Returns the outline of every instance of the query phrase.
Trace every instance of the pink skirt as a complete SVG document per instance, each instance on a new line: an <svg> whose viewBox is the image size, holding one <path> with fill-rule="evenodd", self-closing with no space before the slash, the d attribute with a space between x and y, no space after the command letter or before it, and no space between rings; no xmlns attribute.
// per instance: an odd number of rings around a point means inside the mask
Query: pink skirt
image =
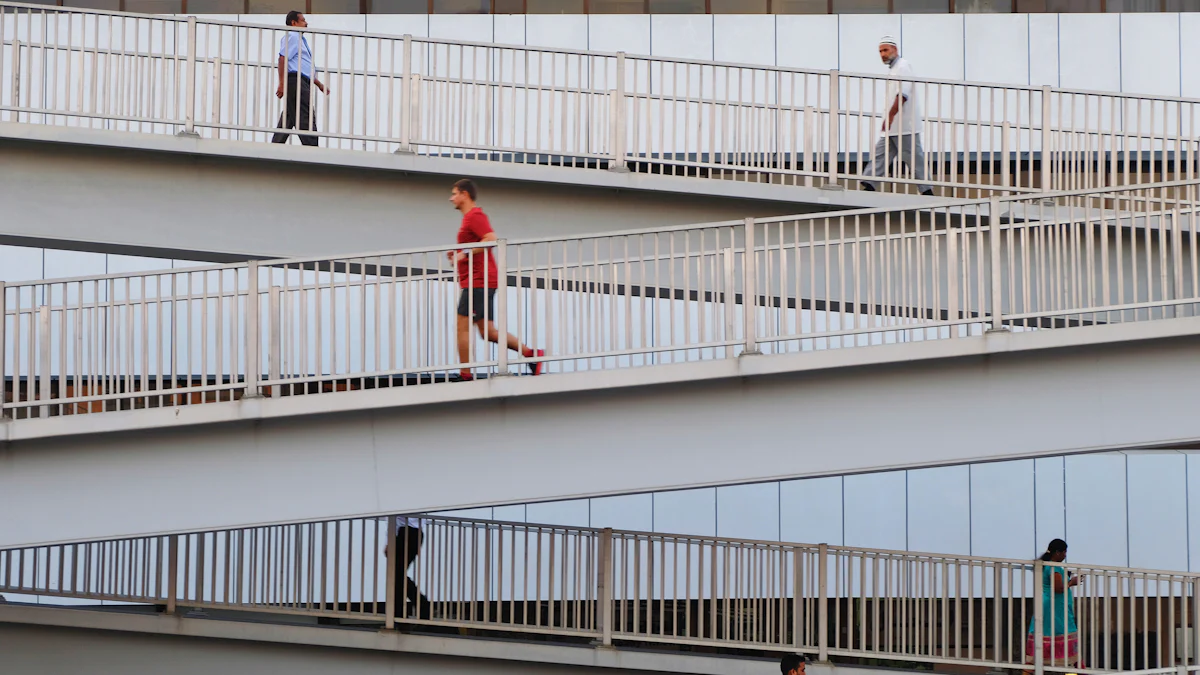
<svg viewBox="0 0 1200 675"><path fill-rule="evenodd" d="M1080 662L1078 633L1071 633L1066 635L1054 636L1044 636L1042 640L1042 649L1043 663L1048 666L1079 666ZM1035 659L1036 639L1033 634L1028 634L1025 653L1025 662L1030 665Z"/></svg>

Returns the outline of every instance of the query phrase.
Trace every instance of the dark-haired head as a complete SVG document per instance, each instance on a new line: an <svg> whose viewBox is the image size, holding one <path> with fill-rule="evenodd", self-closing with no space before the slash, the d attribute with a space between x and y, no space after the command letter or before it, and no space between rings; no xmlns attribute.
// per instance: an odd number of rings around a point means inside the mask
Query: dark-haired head
<svg viewBox="0 0 1200 675"><path fill-rule="evenodd" d="M469 179L460 179L454 183L453 187L459 191L467 194L473 202L477 200L477 188L473 181Z"/></svg>
<svg viewBox="0 0 1200 675"><path fill-rule="evenodd" d="M298 10L290 10L286 16L285 21L285 25L292 26L296 24L304 14Z"/></svg>
<svg viewBox="0 0 1200 675"><path fill-rule="evenodd" d="M780 664L781 675L803 675L807 661L807 657L797 654L787 654L782 657Z"/></svg>
<svg viewBox="0 0 1200 675"><path fill-rule="evenodd" d="M1055 538L1048 544L1046 552L1040 556L1040 560L1047 562L1061 562L1065 559L1067 551L1067 543L1062 539Z"/></svg>

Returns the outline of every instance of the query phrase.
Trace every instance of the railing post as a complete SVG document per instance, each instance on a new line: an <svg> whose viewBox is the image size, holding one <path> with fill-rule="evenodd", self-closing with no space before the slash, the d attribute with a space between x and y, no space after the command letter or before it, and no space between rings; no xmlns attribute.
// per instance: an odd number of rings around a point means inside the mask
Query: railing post
<svg viewBox="0 0 1200 675"><path fill-rule="evenodd" d="M1010 141L1010 136L1011 132L1010 125L1007 121L1002 123L1001 132L1001 151L1002 165L1001 169L1002 185L1007 188L1012 186L1011 180L1010 157L1011 150ZM1011 193L1006 189L1003 194L1007 196Z"/></svg>
<svg viewBox="0 0 1200 675"><path fill-rule="evenodd" d="M808 174L805 178L805 185L810 188L813 184L813 178L811 174L814 170L816 154L816 137L815 126L818 114L815 107L807 106L804 110L804 156L802 170Z"/></svg>
<svg viewBox="0 0 1200 675"><path fill-rule="evenodd" d="M261 377L261 341L259 337L261 318L259 310L259 293L258 289L259 275L259 263L255 260L250 260L247 267L246 330L246 346L245 389L244 398L252 398L260 395L259 384Z"/></svg>
<svg viewBox="0 0 1200 675"><path fill-rule="evenodd" d="M990 331L1000 331L1005 330L1002 320L1003 309L1002 304L1001 253L1000 202L998 197L992 196L989 200L989 235L990 257L991 309L991 326Z"/></svg>
<svg viewBox="0 0 1200 675"><path fill-rule="evenodd" d="M197 21L195 16L189 16L187 20L187 54L185 70L185 109L184 113L185 127L181 135L196 136L195 127L195 99L197 80L196 47L197 43Z"/></svg>
<svg viewBox="0 0 1200 675"><path fill-rule="evenodd" d="M839 83L840 75L838 69L830 70L829 111L828 138L829 143L828 172L827 182L824 187L835 189L840 188L838 168L838 158L840 150L840 102Z"/></svg>
<svg viewBox="0 0 1200 675"><path fill-rule="evenodd" d="M745 348L742 355L756 355L761 353L757 345L757 271L755 246L755 218L747 217L744 222L744 238L745 250L743 264L743 308Z"/></svg>
<svg viewBox="0 0 1200 675"><path fill-rule="evenodd" d="M496 251L495 255L498 284L496 306L496 318L495 322L498 338L496 345L497 353L497 375L509 375L509 360L507 340L508 331L507 322L507 289L508 285L506 240L501 239L496 241Z"/></svg>
<svg viewBox="0 0 1200 675"><path fill-rule="evenodd" d="M178 585L178 541L179 535L168 535L169 542L168 546L166 604L166 612L172 614L176 612L177 605Z"/></svg>
<svg viewBox="0 0 1200 675"><path fill-rule="evenodd" d="M414 106L415 90L412 74L412 34L404 34L403 39L403 59L402 96L400 130L400 143L396 154L412 154L411 137L411 119Z"/></svg>
<svg viewBox="0 0 1200 675"><path fill-rule="evenodd" d="M397 549L396 527L394 517L386 517L385 522L385 528L387 544L387 553L385 588L385 630L394 630L395 626L396 606L396 595L398 591L396 583L397 559L400 553Z"/></svg>
<svg viewBox="0 0 1200 675"><path fill-rule="evenodd" d="M46 401L50 400L51 378L51 340L51 309L49 305L41 305L38 309L38 351L37 400ZM37 408L39 417L48 417L50 413L50 407L44 405ZM49 302L48 296L45 301Z"/></svg>
<svg viewBox="0 0 1200 675"><path fill-rule="evenodd" d="M1043 600L1045 591L1043 575L1045 563L1039 559L1034 562L1034 665L1034 675L1044 675L1044 613Z"/></svg>
<svg viewBox="0 0 1200 675"><path fill-rule="evenodd" d="M1040 188L1042 192L1049 192L1051 188L1051 169L1052 165L1051 156L1052 139L1051 128L1051 88L1048 84L1042 87L1042 143L1040 167Z"/></svg>
<svg viewBox="0 0 1200 675"><path fill-rule="evenodd" d="M828 545L823 543L818 546L818 578L817 582L818 590L818 659L822 662L828 662L828 651L829 647L828 604L829 597L828 588Z"/></svg>
<svg viewBox="0 0 1200 675"><path fill-rule="evenodd" d="M1185 639L1185 643L1190 644L1190 663L1200 664L1200 577L1193 577L1192 581L1191 598L1191 622L1190 635Z"/></svg>
<svg viewBox="0 0 1200 675"><path fill-rule="evenodd" d="M610 143L612 155L609 166L610 171L622 173L628 172L626 161L627 120L625 79L626 57L625 52L619 51L616 55L615 73L616 87L610 91Z"/></svg>
<svg viewBox="0 0 1200 675"><path fill-rule="evenodd" d="M607 647L612 646L613 626L613 593L611 576L613 568L613 528L605 528L600 531L598 544L597 597L596 623L601 635L601 645Z"/></svg>
<svg viewBox="0 0 1200 675"><path fill-rule="evenodd" d="M268 347L269 351L268 360L268 380L277 381L281 378L282 370L281 325L281 288L277 285L272 285L269 290L269 326ZM279 392L278 386L271 386L266 393L268 397L275 397Z"/></svg>
<svg viewBox="0 0 1200 675"><path fill-rule="evenodd" d="M5 366L7 353L6 334L6 286L4 281L0 280L0 422L5 419L4 409L5 405L7 386ZM13 394L15 400L16 397L17 384L14 376Z"/></svg>
<svg viewBox="0 0 1200 675"><path fill-rule="evenodd" d="M13 107L20 108L20 86L21 72L20 59L21 55L19 39L14 39L11 60L12 79L11 88L11 99ZM19 113L14 113L13 119L19 122L20 118Z"/></svg>

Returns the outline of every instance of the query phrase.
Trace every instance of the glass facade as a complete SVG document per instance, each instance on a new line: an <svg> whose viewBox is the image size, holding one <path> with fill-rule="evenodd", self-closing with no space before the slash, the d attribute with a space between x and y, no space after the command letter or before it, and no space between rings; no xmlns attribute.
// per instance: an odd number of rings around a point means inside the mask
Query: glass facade
<svg viewBox="0 0 1200 675"><path fill-rule="evenodd" d="M1071 548L1071 559L1086 563L1200 572L1200 451L1188 451L1110 453L797 480L454 511L443 514L477 518L687 534L1023 559L1032 559L1054 537L1066 538Z"/></svg>
<svg viewBox="0 0 1200 675"><path fill-rule="evenodd" d="M291 9L300 9L309 13L438 14L818 14L1007 13L1187 12L1200 11L1200 0L302 0L34 0L37 4L150 13L173 13L282 14Z"/></svg>

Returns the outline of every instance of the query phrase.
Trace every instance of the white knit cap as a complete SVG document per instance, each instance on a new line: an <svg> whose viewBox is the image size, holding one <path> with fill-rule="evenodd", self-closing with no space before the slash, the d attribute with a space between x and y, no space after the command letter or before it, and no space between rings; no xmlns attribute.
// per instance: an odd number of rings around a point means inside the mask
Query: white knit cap
<svg viewBox="0 0 1200 675"><path fill-rule="evenodd" d="M889 35L885 35L880 39L879 44L882 45L890 45L898 48L898 43L895 38Z"/></svg>

